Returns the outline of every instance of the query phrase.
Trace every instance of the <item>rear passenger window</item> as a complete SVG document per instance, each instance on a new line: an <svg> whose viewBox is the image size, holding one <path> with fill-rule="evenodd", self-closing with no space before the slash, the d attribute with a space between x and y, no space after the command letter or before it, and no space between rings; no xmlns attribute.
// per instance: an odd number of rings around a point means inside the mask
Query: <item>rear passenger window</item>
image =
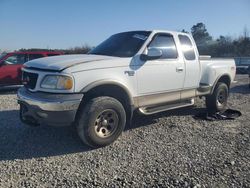
<svg viewBox="0 0 250 188"><path fill-rule="evenodd" d="M173 36L165 34L159 34L157 35L156 36L151 43L150 42L149 48L157 48L161 50L162 50L163 55L162 55L161 59L175 59L179 56L178 55L176 47Z"/></svg>
<svg viewBox="0 0 250 188"><path fill-rule="evenodd" d="M188 39L190 38L184 35L180 35L178 36L181 44L182 48L181 48L183 53L186 60L195 60L196 56L195 58L195 54L193 46L190 39Z"/></svg>
<svg viewBox="0 0 250 188"><path fill-rule="evenodd" d="M35 59L41 58L44 57L42 54L29 54L29 61Z"/></svg>

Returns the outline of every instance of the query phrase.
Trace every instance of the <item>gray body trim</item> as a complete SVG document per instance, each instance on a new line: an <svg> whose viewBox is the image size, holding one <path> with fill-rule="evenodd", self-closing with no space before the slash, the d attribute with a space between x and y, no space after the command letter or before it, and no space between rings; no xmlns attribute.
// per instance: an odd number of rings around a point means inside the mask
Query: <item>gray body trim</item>
<svg viewBox="0 0 250 188"><path fill-rule="evenodd" d="M170 92L167 92L154 94L139 96L134 98L134 101L137 101L136 107L144 107L158 105L168 102L176 101L180 100L180 91L174 91Z"/></svg>
<svg viewBox="0 0 250 188"><path fill-rule="evenodd" d="M184 90L168 91L160 93L153 94L140 96L134 98L134 101L137 101L136 106L137 107L147 107L151 106L160 105L170 102L175 102L183 100L192 98L196 96L196 92L197 88L188 88Z"/></svg>

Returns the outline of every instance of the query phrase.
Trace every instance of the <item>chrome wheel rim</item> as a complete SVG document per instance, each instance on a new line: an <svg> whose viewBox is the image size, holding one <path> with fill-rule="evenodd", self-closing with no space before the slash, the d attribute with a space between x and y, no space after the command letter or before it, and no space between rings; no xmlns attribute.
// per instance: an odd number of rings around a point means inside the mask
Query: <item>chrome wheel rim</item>
<svg viewBox="0 0 250 188"><path fill-rule="evenodd" d="M115 111L111 109L107 109L107 110L102 111L97 117L95 121L95 132L97 135L98 136L102 138L105 138L110 136L113 135L116 130L118 126L119 120L118 115Z"/></svg>

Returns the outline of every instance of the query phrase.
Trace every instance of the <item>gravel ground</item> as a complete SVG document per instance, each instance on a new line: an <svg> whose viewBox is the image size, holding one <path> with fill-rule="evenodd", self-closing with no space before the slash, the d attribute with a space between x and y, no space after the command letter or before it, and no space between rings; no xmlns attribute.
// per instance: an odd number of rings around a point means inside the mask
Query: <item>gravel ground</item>
<svg viewBox="0 0 250 188"><path fill-rule="evenodd" d="M204 102L197 98L196 108L189 108L162 113L150 116L138 116L133 120L133 124L115 143L108 147L92 150L82 144L72 127L58 128L45 126L33 128L21 124L18 117L18 107L15 92L0 92L0 187L90 187L99 186L118 187L116 186L133 187L152 186L161 187L250 187L250 89L248 89L248 76L241 75L237 77L238 82L231 90L229 106L242 112L242 116L236 120L216 121L211 122L202 120L194 120L193 115L204 110Z"/></svg>

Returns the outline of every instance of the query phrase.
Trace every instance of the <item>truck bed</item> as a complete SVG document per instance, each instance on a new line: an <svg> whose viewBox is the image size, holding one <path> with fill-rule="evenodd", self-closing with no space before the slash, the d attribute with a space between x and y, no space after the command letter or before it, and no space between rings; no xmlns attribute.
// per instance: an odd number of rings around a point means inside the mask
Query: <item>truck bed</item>
<svg viewBox="0 0 250 188"><path fill-rule="evenodd" d="M201 68L201 81L200 83L204 84L213 85L218 77L219 77L226 73L229 74L230 78L231 78L231 82L233 82L235 75L236 68L234 59L232 58L211 58L211 56L201 56L199 57Z"/></svg>

